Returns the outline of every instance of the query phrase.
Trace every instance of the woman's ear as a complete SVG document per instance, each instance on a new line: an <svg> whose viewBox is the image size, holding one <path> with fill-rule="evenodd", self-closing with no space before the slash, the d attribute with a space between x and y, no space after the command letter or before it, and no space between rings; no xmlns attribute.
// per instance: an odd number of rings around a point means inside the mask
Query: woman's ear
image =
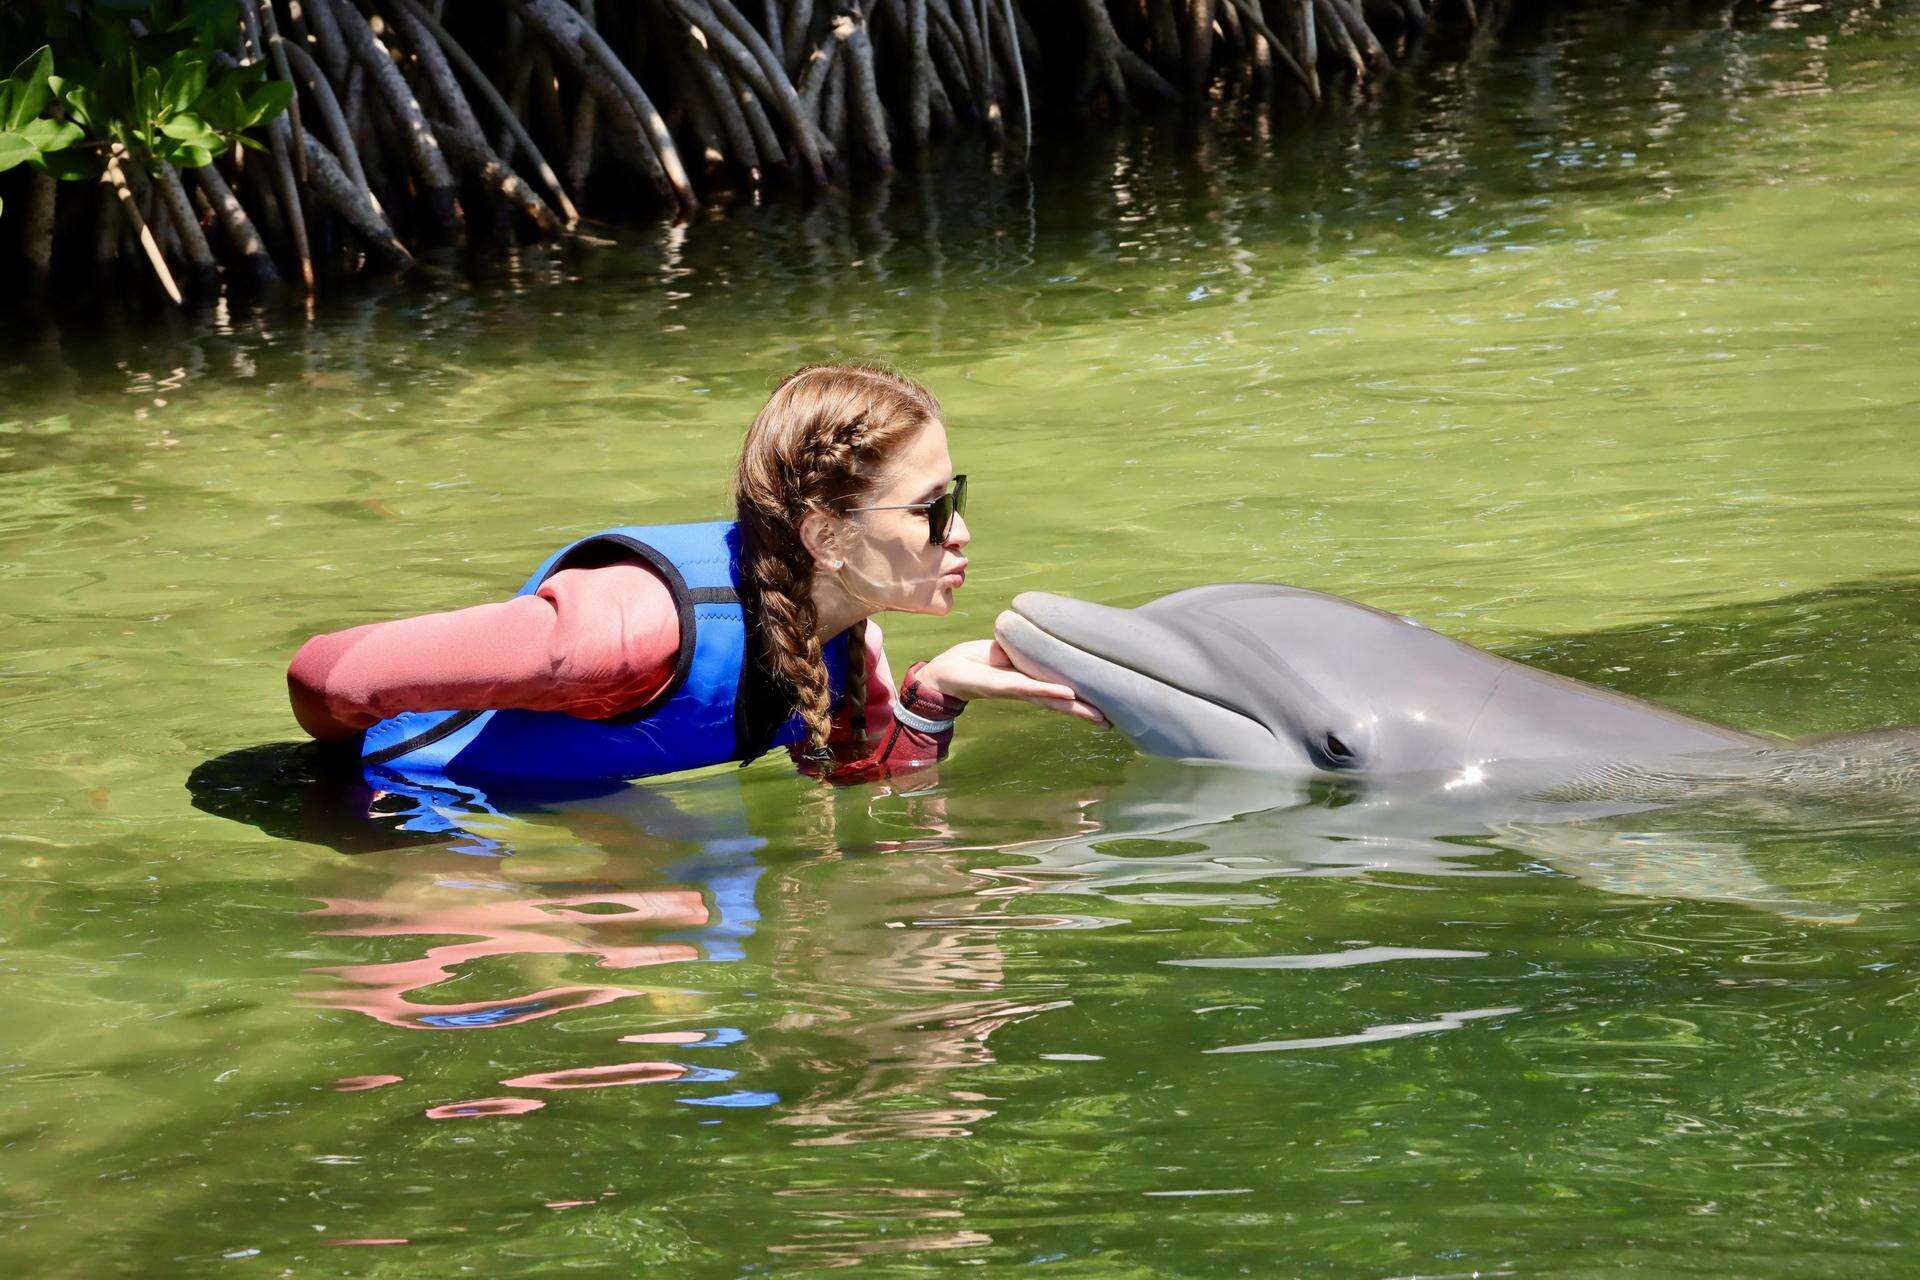
<svg viewBox="0 0 1920 1280"><path fill-rule="evenodd" d="M827 512L810 511L801 518L798 529L799 539L813 560L817 568L825 569L836 564L840 557L834 517Z"/></svg>

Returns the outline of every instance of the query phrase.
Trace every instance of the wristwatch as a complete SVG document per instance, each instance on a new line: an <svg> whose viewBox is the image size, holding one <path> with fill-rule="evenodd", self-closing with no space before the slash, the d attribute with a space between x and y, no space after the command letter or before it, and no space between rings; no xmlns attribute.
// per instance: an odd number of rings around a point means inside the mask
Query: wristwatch
<svg viewBox="0 0 1920 1280"><path fill-rule="evenodd" d="M952 728L956 717L966 708L967 701L928 690L919 683L918 673L927 663L921 660L908 669L905 680L893 705L894 717L904 726L926 734L939 734Z"/></svg>

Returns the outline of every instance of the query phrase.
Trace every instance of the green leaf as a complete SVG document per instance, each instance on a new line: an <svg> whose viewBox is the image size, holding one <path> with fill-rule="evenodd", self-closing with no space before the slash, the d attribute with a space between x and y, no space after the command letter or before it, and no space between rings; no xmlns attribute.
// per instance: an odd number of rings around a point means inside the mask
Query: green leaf
<svg viewBox="0 0 1920 1280"><path fill-rule="evenodd" d="M138 73L135 102L138 116L151 122L162 114L162 82L160 70L155 66L147 66Z"/></svg>
<svg viewBox="0 0 1920 1280"><path fill-rule="evenodd" d="M19 132L44 153L62 150L81 140L84 134L79 126L69 121L61 121L43 117L30 122Z"/></svg>
<svg viewBox="0 0 1920 1280"><path fill-rule="evenodd" d="M75 84L66 88L63 96L69 115L88 132L99 133L103 127L105 117L99 106L96 96L84 85Z"/></svg>
<svg viewBox="0 0 1920 1280"><path fill-rule="evenodd" d="M263 154L268 153L269 148L256 140L243 134L235 135L235 140L240 146Z"/></svg>
<svg viewBox="0 0 1920 1280"><path fill-rule="evenodd" d="M185 169L195 169L211 163L214 152L207 148L195 145L183 145L174 152L172 161L177 167Z"/></svg>
<svg viewBox="0 0 1920 1280"><path fill-rule="evenodd" d="M232 77L226 77L210 88L196 105L196 112L214 129L224 134L236 132L245 126L245 105L239 86Z"/></svg>
<svg viewBox="0 0 1920 1280"><path fill-rule="evenodd" d="M219 149L224 145L220 135L199 118L189 114L181 114L171 118L160 126L160 132L175 141L208 149Z"/></svg>
<svg viewBox="0 0 1920 1280"><path fill-rule="evenodd" d="M275 80L260 86L247 96L244 125L248 127L275 118L286 110L292 99L294 90L289 82Z"/></svg>
<svg viewBox="0 0 1920 1280"><path fill-rule="evenodd" d="M164 106L177 114L190 109L206 87L208 70L205 56L195 52L187 52L175 55L170 61L163 97Z"/></svg>
<svg viewBox="0 0 1920 1280"><path fill-rule="evenodd" d="M52 74L53 60L51 47L45 45L28 56L15 70L11 78L12 91L10 109L6 118L0 120L0 127L18 129L38 115L53 95L47 81Z"/></svg>
<svg viewBox="0 0 1920 1280"><path fill-rule="evenodd" d="M38 149L33 143L19 133L11 131L0 131L0 171L4 171L34 158L39 154Z"/></svg>

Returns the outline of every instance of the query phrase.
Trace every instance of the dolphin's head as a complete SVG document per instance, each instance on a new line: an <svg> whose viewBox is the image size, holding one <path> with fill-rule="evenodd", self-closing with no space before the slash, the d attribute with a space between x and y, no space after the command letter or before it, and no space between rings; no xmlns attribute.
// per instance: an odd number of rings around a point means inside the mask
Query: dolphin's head
<svg viewBox="0 0 1920 1280"><path fill-rule="evenodd" d="M1285 772L1337 776L1401 773L1439 766L1458 756L1448 736L1475 695L1483 697L1500 660L1431 632L1411 620L1323 593L1270 584L1229 584L1185 590L1133 609L1115 608L1044 593L1022 593L996 623L996 638L1022 670L1070 685L1144 751L1163 756L1226 761Z"/></svg>

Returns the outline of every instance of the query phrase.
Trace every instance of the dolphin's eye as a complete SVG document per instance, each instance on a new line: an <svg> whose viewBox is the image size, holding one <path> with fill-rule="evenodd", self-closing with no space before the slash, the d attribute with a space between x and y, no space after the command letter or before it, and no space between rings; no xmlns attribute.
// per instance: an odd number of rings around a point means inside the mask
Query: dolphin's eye
<svg viewBox="0 0 1920 1280"><path fill-rule="evenodd" d="M1330 732L1325 735L1323 746L1325 753L1331 763L1337 766L1351 765L1354 761L1354 752L1336 735Z"/></svg>

